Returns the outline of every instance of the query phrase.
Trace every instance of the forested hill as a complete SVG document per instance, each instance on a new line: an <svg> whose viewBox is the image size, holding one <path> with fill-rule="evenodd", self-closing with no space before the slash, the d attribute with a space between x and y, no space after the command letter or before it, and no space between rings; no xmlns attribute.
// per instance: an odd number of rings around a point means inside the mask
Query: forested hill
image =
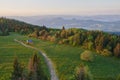
<svg viewBox="0 0 120 80"><path fill-rule="evenodd" d="M46 27L44 26L39 26L33 25L23 22L12 19L2 18L0 18L0 35L2 36L9 35L9 32L17 32L21 34L27 34L31 33L36 29L46 29Z"/></svg>
<svg viewBox="0 0 120 80"><path fill-rule="evenodd" d="M44 26L37 26L33 25L18 21L10 19L2 18L0 18L0 35L4 36L5 35L9 35L9 32L17 32L21 34L28 34L29 37L33 37L44 40L48 40L59 44L66 44L76 46L80 46L86 49L98 51L97 52L104 56L113 56L120 57L120 37L119 35L115 35L100 31L92 31L81 29L73 28L69 29L65 29L65 27L64 27L61 29L51 29L47 28Z"/></svg>

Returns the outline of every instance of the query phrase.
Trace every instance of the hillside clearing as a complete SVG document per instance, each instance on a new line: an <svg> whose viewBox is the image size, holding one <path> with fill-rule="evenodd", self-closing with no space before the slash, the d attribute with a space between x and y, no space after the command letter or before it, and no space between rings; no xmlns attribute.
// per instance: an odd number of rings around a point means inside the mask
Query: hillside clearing
<svg viewBox="0 0 120 80"><path fill-rule="evenodd" d="M51 80L59 80L55 72L55 70L53 64L49 58L48 59L47 55L35 47L33 47L29 45L24 44L23 42L19 41L16 39L13 40L16 42L17 42L26 47L39 51L40 54L43 55L48 66L51 76Z"/></svg>

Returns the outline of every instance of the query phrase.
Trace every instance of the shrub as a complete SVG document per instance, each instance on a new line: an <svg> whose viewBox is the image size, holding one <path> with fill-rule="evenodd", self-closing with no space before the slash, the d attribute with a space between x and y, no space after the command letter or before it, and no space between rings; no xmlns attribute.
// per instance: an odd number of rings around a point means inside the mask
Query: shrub
<svg viewBox="0 0 120 80"><path fill-rule="evenodd" d="M56 39L53 35L50 39L51 42L55 42L56 40Z"/></svg>
<svg viewBox="0 0 120 80"><path fill-rule="evenodd" d="M104 49L101 53L101 55L106 56L111 56L113 54L111 52L106 49Z"/></svg>
<svg viewBox="0 0 120 80"><path fill-rule="evenodd" d="M81 60L88 61L93 61L93 57L94 58L92 53L89 51L84 51L80 56Z"/></svg>
<svg viewBox="0 0 120 80"><path fill-rule="evenodd" d="M68 44L69 42L69 40L68 39L64 39L61 41L65 44Z"/></svg>

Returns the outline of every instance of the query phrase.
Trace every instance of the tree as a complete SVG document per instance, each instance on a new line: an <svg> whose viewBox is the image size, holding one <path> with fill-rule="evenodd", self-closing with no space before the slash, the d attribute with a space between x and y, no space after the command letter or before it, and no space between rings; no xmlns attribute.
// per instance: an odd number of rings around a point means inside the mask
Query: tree
<svg viewBox="0 0 120 80"><path fill-rule="evenodd" d="M78 33L76 33L73 38L73 46L80 45L80 34Z"/></svg>
<svg viewBox="0 0 120 80"><path fill-rule="evenodd" d="M29 70L28 80L44 80L45 77L40 65L40 60L37 55L38 54L34 54L30 59L28 68ZM46 78L45 80L47 80Z"/></svg>
<svg viewBox="0 0 120 80"><path fill-rule="evenodd" d="M93 78L88 66L84 66L83 64L80 64L80 67L77 67L75 71L75 79L78 80L93 80Z"/></svg>
<svg viewBox="0 0 120 80"><path fill-rule="evenodd" d="M19 62L17 58L18 57L15 57L13 66L13 70L11 80L24 80L24 77L23 72L24 68Z"/></svg>
<svg viewBox="0 0 120 80"><path fill-rule="evenodd" d="M61 38L66 38L66 30L62 30L61 35L60 33Z"/></svg>
<svg viewBox="0 0 120 80"><path fill-rule="evenodd" d="M65 30L65 27L63 25L62 30Z"/></svg>
<svg viewBox="0 0 120 80"><path fill-rule="evenodd" d="M58 30L55 34L55 36L56 38L60 38L60 32Z"/></svg>
<svg viewBox="0 0 120 80"><path fill-rule="evenodd" d="M0 35L4 36L9 35L8 26L7 27L6 22L7 21L3 20L1 21L0 22L0 30L1 34Z"/></svg>
<svg viewBox="0 0 120 80"><path fill-rule="evenodd" d="M116 47L114 49L114 54L116 57L120 57L120 43L117 43Z"/></svg>

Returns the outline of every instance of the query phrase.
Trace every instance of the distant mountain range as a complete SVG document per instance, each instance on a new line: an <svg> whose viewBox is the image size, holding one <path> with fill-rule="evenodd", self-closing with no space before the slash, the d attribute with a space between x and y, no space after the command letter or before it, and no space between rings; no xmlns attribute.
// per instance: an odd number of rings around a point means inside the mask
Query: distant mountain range
<svg viewBox="0 0 120 80"><path fill-rule="evenodd" d="M73 27L77 28L81 28L91 30L100 30L110 32L120 32L120 15L106 15L90 16L73 16L57 15L47 15L45 16L29 16L25 17L11 16L12 17L8 16L10 17L7 16L7 18L11 18L23 21L29 23L37 25L44 25L48 27L55 28L62 28L60 27L65 26L65 28L73 28Z"/></svg>

